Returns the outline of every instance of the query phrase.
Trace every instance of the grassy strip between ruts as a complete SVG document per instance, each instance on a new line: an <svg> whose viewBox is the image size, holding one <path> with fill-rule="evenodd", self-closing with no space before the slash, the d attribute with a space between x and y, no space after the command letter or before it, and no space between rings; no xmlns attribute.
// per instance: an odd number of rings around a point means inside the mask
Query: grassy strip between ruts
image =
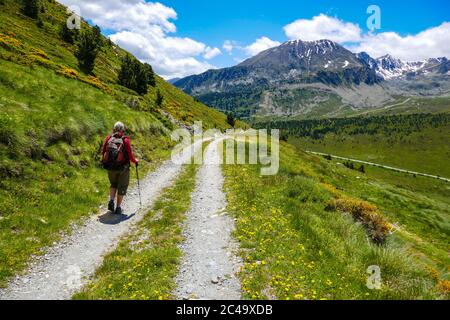
<svg viewBox="0 0 450 320"><path fill-rule="evenodd" d="M198 165L188 165L184 170L174 185L163 192L162 196L157 201L151 211L147 213L143 219L132 232L121 240L116 250L108 254L105 258L103 264L97 271L94 277L84 289L72 298L79 300L101 299L108 300L165 300L172 299L172 293L175 287L174 279L177 274L179 263L182 253L178 245L183 241L182 230L182 223L185 218L185 214L190 207L191 193L194 190Z"/></svg>
<svg viewBox="0 0 450 320"><path fill-rule="evenodd" d="M224 165L229 212L234 214L237 219L235 235L241 246L241 255L245 263L240 273L244 298L253 299L427 299L443 298L436 290L436 282L428 272L408 255L405 249L391 240L381 246L370 241L362 224L356 223L350 215L337 211L325 210L336 194L336 188L325 183L321 172L308 161L309 157L297 151L291 146L284 143L281 147L279 175L260 177L258 166L240 165ZM371 290L366 286L369 275L367 271L370 266L380 266L382 285L381 290Z"/></svg>

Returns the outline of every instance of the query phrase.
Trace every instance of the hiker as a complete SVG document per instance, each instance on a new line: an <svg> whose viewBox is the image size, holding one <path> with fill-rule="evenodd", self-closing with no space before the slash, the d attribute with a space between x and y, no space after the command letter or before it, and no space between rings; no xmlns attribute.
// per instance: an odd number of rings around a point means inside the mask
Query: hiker
<svg viewBox="0 0 450 320"><path fill-rule="evenodd" d="M137 168L139 161L134 156L131 146L131 142L129 137L125 136L125 127L122 122L118 122L114 125L113 134L108 136L104 142L102 151L104 168L108 170L108 175L110 182L110 199L108 205L108 210L118 215L122 215L122 210L121 206L129 185L130 173L130 162L135 164ZM115 209L115 200L117 194L117 206Z"/></svg>

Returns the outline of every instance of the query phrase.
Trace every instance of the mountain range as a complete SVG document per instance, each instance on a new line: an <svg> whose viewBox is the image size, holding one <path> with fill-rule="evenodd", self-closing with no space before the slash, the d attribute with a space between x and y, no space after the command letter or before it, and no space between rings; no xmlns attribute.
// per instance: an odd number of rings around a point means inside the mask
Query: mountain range
<svg viewBox="0 0 450 320"><path fill-rule="evenodd" d="M398 97L411 96L444 96L450 94L450 62L446 57L428 59L416 62L406 62L388 55L376 59L364 52L356 54L331 40L307 41L295 40L286 42L279 46L267 50L233 67L207 71L203 74L190 76L176 81L175 85L206 104L223 111L232 112L242 117L267 116L294 116L307 117L340 116L366 109L378 108L397 101Z"/></svg>

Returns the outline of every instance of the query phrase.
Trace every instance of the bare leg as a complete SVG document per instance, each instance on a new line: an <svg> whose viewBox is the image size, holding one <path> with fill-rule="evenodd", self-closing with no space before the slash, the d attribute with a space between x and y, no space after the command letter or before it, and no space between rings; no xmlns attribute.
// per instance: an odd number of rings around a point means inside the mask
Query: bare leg
<svg viewBox="0 0 450 320"><path fill-rule="evenodd" d="M124 196L120 195L117 195L117 207L121 207L121 205L123 201Z"/></svg>
<svg viewBox="0 0 450 320"><path fill-rule="evenodd" d="M113 200L113 202L116 196L117 190L118 189L112 188L110 188L110 200Z"/></svg>

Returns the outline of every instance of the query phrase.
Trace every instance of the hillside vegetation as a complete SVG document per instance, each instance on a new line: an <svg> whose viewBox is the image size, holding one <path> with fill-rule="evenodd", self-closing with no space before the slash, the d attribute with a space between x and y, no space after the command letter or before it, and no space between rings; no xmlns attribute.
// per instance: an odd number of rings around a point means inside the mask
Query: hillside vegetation
<svg viewBox="0 0 450 320"><path fill-rule="evenodd" d="M154 86L150 86L147 94L142 95L117 84L119 71L126 52L101 36L101 45L92 74L81 71L75 53L75 45L65 41L60 34L68 16L65 7L52 0L39 1L43 5L36 20L23 14L20 1L5 0L0 2L0 204L0 284L4 285L6 280L24 267L32 254L40 254L43 247L50 245L79 218L96 212L105 199L108 186L106 175L98 165L98 151L103 139L116 121L121 120L126 124L142 166L142 174L153 168L162 160L168 157L173 143L170 139L170 130L181 125L190 125L194 121L202 121L205 128L229 128L224 114L210 109L156 76ZM83 21L82 31L91 28Z"/></svg>

